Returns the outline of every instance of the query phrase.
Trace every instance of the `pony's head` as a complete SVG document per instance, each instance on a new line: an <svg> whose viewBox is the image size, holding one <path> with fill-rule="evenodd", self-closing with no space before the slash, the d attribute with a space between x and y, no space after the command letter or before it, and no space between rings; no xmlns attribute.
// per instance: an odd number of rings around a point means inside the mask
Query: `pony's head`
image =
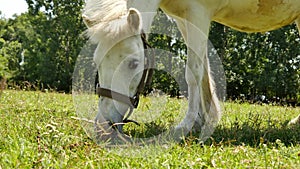
<svg viewBox="0 0 300 169"><path fill-rule="evenodd" d="M143 87L145 79L146 71L144 71L147 60L145 56L146 45L144 41L144 35L142 31L142 21L141 14L135 9L130 9L122 13L117 17L112 18L114 19L99 20L84 14L83 18L88 28L87 32L91 40L98 45L94 53L94 61L96 62L98 70L100 88L98 88L98 94L100 95L98 115L95 122L102 123L108 122L111 125L115 124L120 132L122 132L122 124L125 116L128 111L131 110L137 106L139 89Z"/></svg>

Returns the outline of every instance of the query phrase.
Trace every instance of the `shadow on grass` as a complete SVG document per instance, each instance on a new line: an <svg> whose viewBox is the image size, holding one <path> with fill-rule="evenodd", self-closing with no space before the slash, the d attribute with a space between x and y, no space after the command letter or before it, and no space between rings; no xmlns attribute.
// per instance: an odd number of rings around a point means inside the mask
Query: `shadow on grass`
<svg viewBox="0 0 300 169"><path fill-rule="evenodd" d="M237 122L237 121L229 127L219 126L216 129L210 140L209 140L207 144L211 144L213 142L218 143L222 142L226 144L227 143L233 145L242 145L242 144L251 146L256 147L262 143L271 144L276 142L276 140L280 140L285 146L289 146L293 145L300 144L300 126L287 126L287 122L277 125L271 123L267 126L265 126L260 123L256 124L248 121L244 122Z"/></svg>
<svg viewBox="0 0 300 169"><path fill-rule="evenodd" d="M288 126L286 122L269 121L263 118L259 114L254 117L250 117L245 121L240 121L237 119L233 122L226 125L222 124L218 125L210 139L205 142L205 145L220 144L227 145L246 145L256 147L263 143L269 144L276 143L277 140L280 140L285 146L289 146L293 145L300 144L300 126ZM135 138L147 138L158 135L163 132L169 129L163 124L158 124L154 122L149 123L141 124L141 126L134 126L128 127L126 133L130 135ZM199 137L199 133L192 133L182 142L199 142L198 135Z"/></svg>
<svg viewBox="0 0 300 169"><path fill-rule="evenodd" d="M141 126L134 126L131 124L125 127L125 131L124 132L132 137L137 138L148 138L159 135L160 134L166 131L167 131L167 127L161 124L157 124L156 122L150 122L148 123L143 123L139 125Z"/></svg>

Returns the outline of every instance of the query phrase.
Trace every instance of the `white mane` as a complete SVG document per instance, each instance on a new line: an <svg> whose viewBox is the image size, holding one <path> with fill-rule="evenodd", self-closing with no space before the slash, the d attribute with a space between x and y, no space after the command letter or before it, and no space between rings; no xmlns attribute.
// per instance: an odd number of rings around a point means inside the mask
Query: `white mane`
<svg viewBox="0 0 300 169"><path fill-rule="evenodd" d="M131 30L127 22L126 17L128 13L127 4L127 0L88 0L85 7L83 12L83 16L88 27L87 33L88 37L93 41L91 42L98 43L101 39L110 40L116 40L122 38L119 36L125 35L132 34Z"/></svg>

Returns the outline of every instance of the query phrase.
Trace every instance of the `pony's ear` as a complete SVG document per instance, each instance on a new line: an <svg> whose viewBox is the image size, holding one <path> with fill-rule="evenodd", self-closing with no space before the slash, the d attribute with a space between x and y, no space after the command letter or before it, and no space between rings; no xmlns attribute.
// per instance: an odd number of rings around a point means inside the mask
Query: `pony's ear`
<svg viewBox="0 0 300 169"><path fill-rule="evenodd" d="M83 14L82 17L85 24L88 28L92 27L94 23L88 16Z"/></svg>
<svg viewBox="0 0 300 169"><path fill-rule="evenodd" d="M140 31L142 26L141 25L141 16L139 12L137 12L139 11L133 8L130 8L129 11L129 13L127 17L128 24L136 31Z"/></svg>

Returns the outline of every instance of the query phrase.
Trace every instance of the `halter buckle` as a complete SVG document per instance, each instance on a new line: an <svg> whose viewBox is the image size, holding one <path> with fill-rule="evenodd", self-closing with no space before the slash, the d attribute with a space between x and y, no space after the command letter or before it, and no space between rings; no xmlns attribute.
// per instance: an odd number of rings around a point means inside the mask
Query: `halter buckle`
<svg viewBox="0 0 300 169"><path fill-rule="evenodd" d="M139 103L140 98L139 100L139 94L137 94L133 96L132 99L132 104L133 108L137 108Z"/></svg>

